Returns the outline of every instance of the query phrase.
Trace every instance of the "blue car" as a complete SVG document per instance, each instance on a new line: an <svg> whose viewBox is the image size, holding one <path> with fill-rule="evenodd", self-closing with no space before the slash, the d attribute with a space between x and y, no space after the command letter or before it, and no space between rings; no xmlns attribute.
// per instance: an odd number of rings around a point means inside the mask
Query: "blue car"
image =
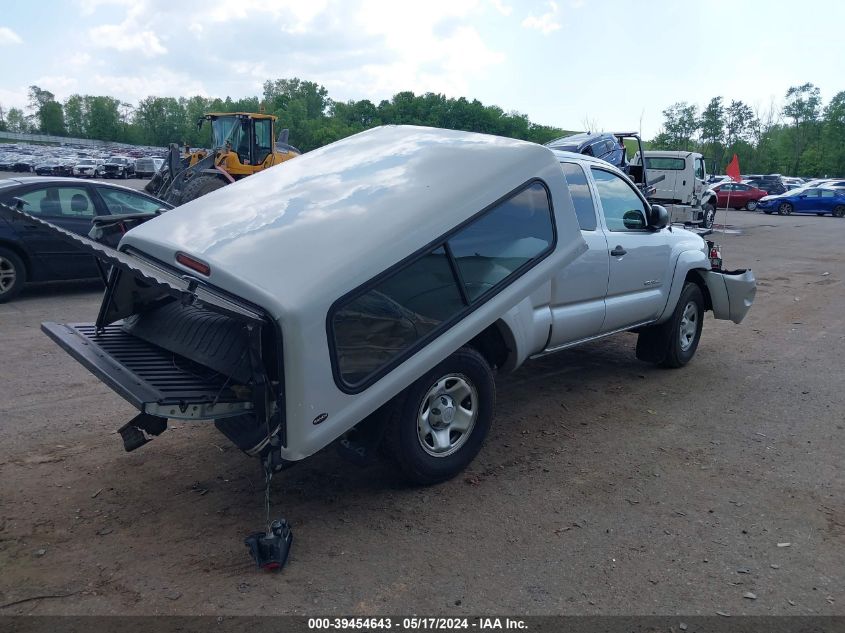
<svg viewBox="0 0 845 633"><path fill-rule="evenodd" d="M95 217L140 214L152 216L160 210L170 210L172 206L151 196L129 188L92 181L69 178L31 177L18 177L0 180L0 203L9 207L17 207L67 230L84 236L88 235ZM27 282L96 278L99 273L93 256L33 221L22 220L0 207L0 304L13 299Z"/></svg>
<svg viewBox="0 0 845 633"><path fill-rule="evenodd" d="M758 208L767 214L777 213L781 215L790 215L794 213L813 213L820 216L830 214L836 217L845 217L845 191L816 187L811 187L792 190L780 195L767 196L759 200Z"/></svg>

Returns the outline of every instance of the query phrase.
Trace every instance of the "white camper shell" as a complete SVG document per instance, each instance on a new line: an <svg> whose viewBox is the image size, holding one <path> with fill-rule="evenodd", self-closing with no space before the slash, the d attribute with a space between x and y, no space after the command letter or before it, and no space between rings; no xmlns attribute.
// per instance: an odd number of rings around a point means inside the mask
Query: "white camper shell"
<svg viewBox="0 0 845 633"><path fill-rule="evenodd" d="M701 236L670 226L666 209L651 205L623 173L604 162L513 139L431 128L395 126L373 129L331 144L178 207L127 232L116 250L76 237L112 268L96 324L43 324L43 329L67 351L142 412L120 430L129 451L165 430L168 418L209 420L240 448L274 467L305 458L342 436L351 452L386 444L410 479L431 484L455 475L475 457L491 424L495 390L494 369L513 370L528 358L629 329L639 332L638 357L677 368L689 362L698 346L704 312L741 322L753 301L755 284L752 271L721 272Z"/></svg>

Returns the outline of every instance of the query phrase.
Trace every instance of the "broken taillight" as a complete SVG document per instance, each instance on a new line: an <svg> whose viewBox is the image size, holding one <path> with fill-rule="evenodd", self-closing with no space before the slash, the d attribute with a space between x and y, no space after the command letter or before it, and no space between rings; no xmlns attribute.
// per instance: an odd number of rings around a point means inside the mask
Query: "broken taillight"
<svg viewBox="0 0 845 633"><path fill-rule="evenodd" d="M711 270L720 270L722 266L722 259L721 250L720 246L708 241L709 253L709 257L711 265Z"/></svg>
<svg viewBox="0 0 845 633"><path fill-rule="evenodd" d="M178 263L205 276L210 276L210 266L206 263L192 257L184 253L178 252L175 258Z"/></svg>

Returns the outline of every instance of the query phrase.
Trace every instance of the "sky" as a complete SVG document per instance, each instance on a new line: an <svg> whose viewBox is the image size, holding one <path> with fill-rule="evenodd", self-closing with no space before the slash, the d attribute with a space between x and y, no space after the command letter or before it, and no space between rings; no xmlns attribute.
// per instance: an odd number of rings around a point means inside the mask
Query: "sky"
<svg viewBox="0 0 845 633"><path fill-rule="evenodd" d="M402 90L474 99L528 115L532 121L571 130L640 131L649 139L659 131L663 108L682 100L704 107L713 96L741 100L761 110L780 106L787 88L810 81L820 88L824 103L845 87L845 49L840 32L845 24L845 4L839 0L528 0L427 0L423 2L370 0L73 0L52 2L4 0L0 9L0 106L26 107L28 86L35 84L54 93L60 101L74 93L111 95L134 104L146 96L260 96L264 80L296 77L321 83L336 101L368 99L376 103Z"/></svg>

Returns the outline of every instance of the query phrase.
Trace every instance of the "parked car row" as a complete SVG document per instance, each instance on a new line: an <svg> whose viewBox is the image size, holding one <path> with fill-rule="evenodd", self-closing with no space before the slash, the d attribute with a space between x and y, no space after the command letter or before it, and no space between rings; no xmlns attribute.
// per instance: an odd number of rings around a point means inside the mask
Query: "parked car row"
<svg viewBox="0 0 845 633"><path fill-rule="evenodd" d="M85 146L47 146L21 143L5 145L0 148L0 170L49 176L63 176L113 178L145 177L150 178L164 165L164 159L160 156L166 151L160 148L122 146L106 147L102 149Z"/></svg>

